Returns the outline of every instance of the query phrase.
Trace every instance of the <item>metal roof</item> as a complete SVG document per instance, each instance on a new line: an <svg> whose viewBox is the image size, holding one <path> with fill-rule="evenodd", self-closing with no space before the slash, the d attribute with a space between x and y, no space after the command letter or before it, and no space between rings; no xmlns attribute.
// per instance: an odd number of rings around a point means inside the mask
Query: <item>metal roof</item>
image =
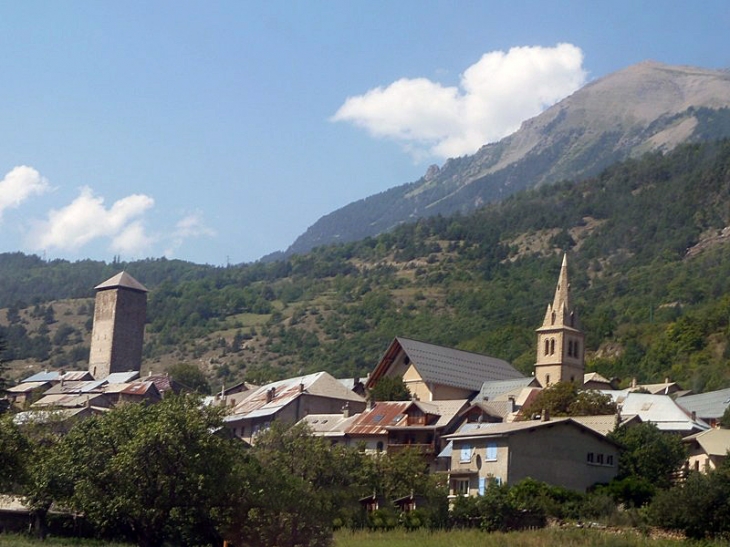
<svg viewBox="0 0 730 547"><path fill-rule="evenodd" d="M698 417L705 419L720 419L729 405L730 407L730 388L699 394L682 396L676 399L677 404L691 413L694 411Z"/></svg>
<svg viewBox="0 0 730 547"><path fill-rule="evenodd" d="M730 430L724 429L711 429L683 438L684 442L696 441L708 455L721 456L726 456L730 448Z"/></svg>
<svg viewBox="0 0 730 547"><path fill-rule="evenodd" d="M127 383L132 381L138 379L140 375L139 371L129 371L125 372L117 372L109 374L107 377L103 378L104 381L110 384Z"/></svg>
<svg viewBox="0 0 730 547"><path fill-rule="evenodd" d="M487 423L477 424L475 429L461 431L444 437L446 440L467 440L494 437L504 437L539 428L559 426L564 427L576 427L612 444L616 444L605 436L569 417L558 417L546 421L536 420L531 420L507 423Z"/></svg>
<svg viewBox="0 0 730 547"><path fill-rule="evenodd" d="M325 372L319 372L313 374L292 378L270 383L260 387L235 406L227 421L234 421L242 418L271 416L303 394L341 400L344 402L351 401L363 403L366 399L348 389L332 376Z"/></svg>
<svg viewBox="0 0 730 547"><path fill-rule="evenodd" d="M503 395L506 395L521 391L524 387L539 387L536 377L522 377L513 379L490 381L485 381L482 385L480 391L473 401L493 401Z"/></svg>
<svg viewBox="0 0 730 547"><path fill-rule="evenodd" d="M351 415L346 417L341 413L338 414L311 414L303 418L299 423L305 423L310 429L314 435L329 437L343 437L347 428L359 415Z"/></svg>
<svg viewBox="0 0 730 547"><path fill-rule="evenodd" d="M22 380L22 383L31 382L40 382L55 381L59 379L60 375L59 371L42 371L34 374Z"/></svg>
<svg viewBox="0 0 730 547"><path fill-rule="evenodd" d="M148 292L148 289L130 275L124 271L122 271L111 278L103 282L95 287L96 290L102 290L116 288L125 288L143 292Z"/></svg>
<svg viewBox="0 0 730 547"><path fill-rule="evenodd" d="M627 415L636 414L645 422L652 422L661 430L665 431L688 432L694 430L699 431L709 429L709 425L701 419L693 420L690 413L679 405L675 400L666 395L658 395L632 392L607 390L601 390L601 393L608 394L619 405L621 413Z"/></svg>
<svg viewBox="0 0 730 547"><path fill-rule="evenodd" d="M25 382L12 387L5 389L9 393L24 393L34 391L34 390L43 388L49 385L49 382L45 381L40 381L36 382Z"/></svg>
<svg viewBox="0 0 730 547"><path fill-rule="evenodd" d="M454 387L475 391L479 391L485 381L514 379L524 377L506 361L482 354L445 347L406 338L396 337L376 369L381 369L381 376L389 364L384 362L398 346L402 349L425 382ZM373 373L371 380L376 379Z"/></svg>

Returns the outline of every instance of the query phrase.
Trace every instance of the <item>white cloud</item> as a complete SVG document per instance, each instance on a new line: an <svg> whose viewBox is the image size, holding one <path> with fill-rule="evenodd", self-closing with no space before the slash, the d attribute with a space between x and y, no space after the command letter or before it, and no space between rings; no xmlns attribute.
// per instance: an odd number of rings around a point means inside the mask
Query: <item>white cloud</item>
<svg viewBox="0 0 730 547"><path fill-rule="evenodd" d="M573 44L559 44L553 48L537 47L514 47L507 52L497 51L484 54L481 59L462 73L459 87L446 87L425 78L401 79L385 87L377 87L359 96L349 97L333 116L331 121L346 121L365 129L374 137L395 139L416 157L433 156L444 158L473 153L482 145L499 140L517 130L521 122L538 114L546 108L577 90L585 83L587 75L582 66L583 52Z"/></svg>
<svg viewBox="0 0 730 547"><path fill-rule="evenodd" d="M46 178L41 176L39 172L33 168L28 166L18 166L9 171L0 182L0 219L5 210L11 208L16 208L24 201L33 195L40 195L51 189Z"/></svg>
<svg viewBox="0 0 730 547"><path fill-rule="evenodd" d="M171 237L170 245L165 251L164 255L168 258L172 258L177 250L181 247L186 239L204 236L212 237L217 234L214 230L205 225L201 213L197 212L188 214L177 222Z"/></svg>
<svg viewBox="0 0 730 547"><path fill-rule="evenodd" d="M139 218L155 204L151 197L140 194L131 195L117 201L107 210L104 206L104 199L93 195L91 188L83 187L78 198L64 208L50 211L46 221L36 223L29 237L29 245L36 250L49 250L53 249L75 251L95 240L103 238L111 239L110 247L116 251L122 251L129 254L138 254L144 252L151 242L150 238L145 235L144 228Z"/></svg>

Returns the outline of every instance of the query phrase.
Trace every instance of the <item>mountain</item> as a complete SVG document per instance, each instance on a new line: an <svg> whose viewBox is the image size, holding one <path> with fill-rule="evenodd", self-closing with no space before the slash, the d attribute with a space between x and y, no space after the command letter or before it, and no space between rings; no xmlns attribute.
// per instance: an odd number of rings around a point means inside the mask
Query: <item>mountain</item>
<svg viewBox="0 0 730 547"><path fill-rule="evenodd" d="M46 261L16 253L0 255L0 344L0 378L17 380L43 369L85 369L88 364L94 286L119 271L127 271L149 289L142 373L161 372L180 363L199 366L208 376L214 389L243 380L259 383L324 370L338 377L362 376L370 371L396 335L498 357L528 375L534 369L536 332L552 299L563 253L568 252L572 298L584 330L588 367L606 376L657 384L668 376L695 391L730 387L730 139L681 145L668 153L651 153L610 166L595 177L576 182L564 181L523 191L466 215L428 217L362 241L322 247L281 261L220 268L161 259L124 263Z"/></svg>
<svg viewBox="0 0 730 547"><path fill-rule="evenodd" d="M331 243L355 241L389 231L399 224L428 216L470 212L489 202L498 201L520 190L567 179L576 180L595 175L612 163L653 151L670 151L680 144L730 136L730 72L684 66L670 66L648 60L592 82L538 116L523 123L518 131L496 143L484 145L476 154L448 160L442 167L432 166L421 179L354 202L319 219L283 253L276 253L263 260L269 260L306 252L315 247Z"/></svg>

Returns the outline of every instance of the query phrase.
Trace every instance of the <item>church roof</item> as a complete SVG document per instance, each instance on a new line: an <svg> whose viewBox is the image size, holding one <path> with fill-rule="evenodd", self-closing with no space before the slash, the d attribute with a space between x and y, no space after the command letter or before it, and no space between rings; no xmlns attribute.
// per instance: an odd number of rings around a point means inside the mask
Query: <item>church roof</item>
<svg viewBox="0 0 730 547"><path fill-rule="evenodd" d="M96 286L95 290L103 290L115 288L125 288L143 292L148 292L148 289L125 271L122 271L111 278Z"/></svg>
<svg viewBox="0 0 730 547"><path fill-rule="evenodd" d="M368 380L368 385L374 384L388 369L399 349L404 352L425 382L470 390L475 392L479 391L485 381L523 378L522 374L506 361L486 355L445 347L397 336Z"/></svg>

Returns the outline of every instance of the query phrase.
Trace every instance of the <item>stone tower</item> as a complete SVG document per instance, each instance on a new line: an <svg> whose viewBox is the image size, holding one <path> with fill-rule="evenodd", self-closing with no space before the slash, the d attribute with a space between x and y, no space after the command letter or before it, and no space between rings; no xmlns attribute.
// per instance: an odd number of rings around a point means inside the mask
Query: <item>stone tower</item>
<svg viewBox="0 0 730 547"><path fill-rule="evenodd" d="M102 379L115 372L140 371L144 330L146 314L147 289L126 272L122 272L95 287L96 291L95 306L90 350L89 371L96 380Z"/></svg>
<svg viewBox="0 0 730 547"><path fill-rule="evenodd" d="M576 311L571 308L568 277L567 255L564 255L553 303L548 305L542 326L537 329L537 357L535 367L535 376L543 387L562 381L576 382L582 386L585 368L584 355L584 335L579 326Z"/></svg>

